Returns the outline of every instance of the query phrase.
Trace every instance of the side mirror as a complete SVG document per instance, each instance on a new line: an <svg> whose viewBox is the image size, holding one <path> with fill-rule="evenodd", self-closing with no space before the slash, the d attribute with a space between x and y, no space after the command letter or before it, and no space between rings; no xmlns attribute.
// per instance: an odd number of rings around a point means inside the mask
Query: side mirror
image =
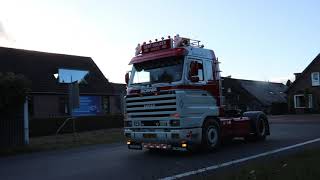
<svg viewBox="0 0 320 180"><path fill-rule="evenodd" d="M198 74L199 66L197 61L194 61L190 63L189 78L192 82L198 82L199 80Z"/></svg>
<svg viewBox="0 0 320 180"><path fill-rule="evenodd" d="M192 78L192 76L197 76L198 74L198 62L194 61L190 63L190 70L189 74Z"/></svg>
<svg viewBox="0 0 320 180"><path fill-rule="evenodd" d="M128 71L125 75L125 81L128 86L129 80L129 73Z"/></svg>

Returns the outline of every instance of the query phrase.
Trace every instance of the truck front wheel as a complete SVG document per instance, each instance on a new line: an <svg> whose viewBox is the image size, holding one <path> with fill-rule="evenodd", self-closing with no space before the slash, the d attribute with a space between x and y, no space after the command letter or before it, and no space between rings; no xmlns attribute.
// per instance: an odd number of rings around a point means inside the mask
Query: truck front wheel
<svg viewBox="0 0 320 180"><path fill-rule="evenodd" d="M221 143L220 128L220 127L217 121L213 120L208 120L210 121L206 121L202 129L202 145L205 150L210 151L214 151L218 149Z"/></svg>

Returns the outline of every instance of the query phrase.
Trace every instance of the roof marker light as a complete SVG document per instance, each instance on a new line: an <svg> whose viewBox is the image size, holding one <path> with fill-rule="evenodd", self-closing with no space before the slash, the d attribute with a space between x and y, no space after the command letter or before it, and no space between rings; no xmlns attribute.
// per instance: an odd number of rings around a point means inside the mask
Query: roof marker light
<svg viewBox="0 0 320 180"><path fill-rule="evenodd" d="M180 37L178 33L175 37L174 35L174 47L176 48L180 46L181 46L183 40L184 39Z"/></svg>
<svg viewBox="0 0 320 180"><path fill-rule="evenodd" d="M159 39L155 39L156 43L158 40Z"/></svg>
<svg viewBox="0 0 320 180"><path fill-rule="evenodd" d="M149 39L149 43L152 43L151 39L150 41Z"/></svg>
<svg viewBox="0 0 320 180"><path fill-rule="evenodd" d="M164 37L161 37L161 40L164 40Z"/></svg>

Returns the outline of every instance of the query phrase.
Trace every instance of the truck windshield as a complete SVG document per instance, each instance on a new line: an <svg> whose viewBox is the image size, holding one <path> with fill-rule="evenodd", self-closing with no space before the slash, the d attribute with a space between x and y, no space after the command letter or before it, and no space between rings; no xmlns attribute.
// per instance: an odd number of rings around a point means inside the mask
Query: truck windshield
<svg viewBox="0 0 320 180"><path fill-rule="evenodd" d="M134 65L134 68L133 85L138 84L146 84L165 83L169 83L179 81L181 80L183 71L183 57L170 57L166 58L161 59L144 62L137 64Z"/></svg>

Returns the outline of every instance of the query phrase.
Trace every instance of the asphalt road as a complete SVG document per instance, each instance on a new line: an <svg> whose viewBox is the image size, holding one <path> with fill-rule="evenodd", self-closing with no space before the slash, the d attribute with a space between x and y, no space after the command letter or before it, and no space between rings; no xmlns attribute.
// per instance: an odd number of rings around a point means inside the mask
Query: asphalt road
<svg viewBox="0 0 320 180"><path fill-rule="evenodd" d="M62 151L46 152L0 158L0 180L13 179L20 180L33 179L31 180L57 179L61 180L104 179L156 179L222 163L265 152L271 150L315 139L320 137L320 123L316 122L298 123L286 121L271 124L271 134L265 142L253 143L249 143L239 140L223 147L219 152L211 153L200 153L194 154L179 152L169 152L151 153L147 151L142 151L128 150L126 146L121 144L103 145ZM311 145L320 147L320 143L315 143ZM301 149L308 147L308 146L298 148Z"/></svg>

